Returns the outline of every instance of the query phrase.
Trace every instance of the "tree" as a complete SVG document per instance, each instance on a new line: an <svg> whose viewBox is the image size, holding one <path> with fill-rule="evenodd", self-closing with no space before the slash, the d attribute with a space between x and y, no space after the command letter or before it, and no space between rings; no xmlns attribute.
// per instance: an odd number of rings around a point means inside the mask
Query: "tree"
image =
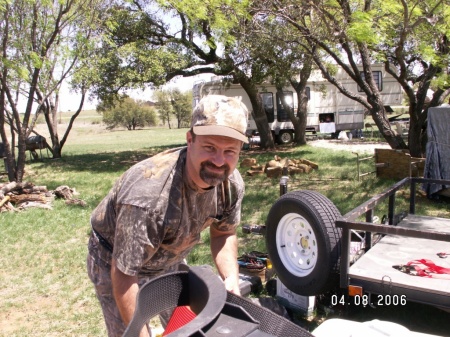
<svg viewBox="0 0 450 337"><path fill-rule="evenodd" d="M280 97L283 97L282 103L284 108L288 113L291 121L294 127L294 143L298 145L305 145L306 143L307 110L308 98L306 90L307 86L307 82L312 72L312 57L305 56L302 60L303 62L302 67L299 72L299 76L298 80L295 75L289 77L290 71L279 75L276 82L276 87ZM285 95L281 95L284 87L283 83L286 78L295 91L296 92L298 105L296 115L292 110L290 105L285 100Z"/></svg>
<svg viewBox="0 0 450 337"><path fill-rule="evenodd" d="M427 113L429 107L437 106L443 103L450 93L450 40L450 1L432 0L423 1L398 1L392 2L390 6L382 7L381 15L389 16L389 20L378 19L380 23L380 34L383 38L380 44L372 48L384 61L386 68L397 80L401 85L408 99L409 107L410 125L408 139L408 145L411 155L418 157L425 154ZM428 92L432 90L432 97L428 103Z"/></svg>
<svg viewBox="0 0 450 337"><path fill-rule="evenodd" d="M247 1L234 1L214 0L206 2L200 1L157 1L143 2L136 0L115 8L113 22L110 31L111 41L115 43L104 47L107 52L116 55L116 61L107 68L102 77L104 81L96 87L96 92L102 97L117 93L121 88L144 84L152 86L158 86L177 76L191 76L203 73L211 73L231 76L242 85L249 97L253 108L251 112L254 116L261 135L262 147L269 148L274 145L261 99L256 86L259 77L254 68L250 72L251 60L238 46L243 37L250 29L251 20L248 20ZM166 19L170 17L170 24Z"/></svg>
<svg viewBox="0 0 450 337"><path fill-rule="evenodd" d="M62 149L75 119L82 109L89 83L85 81L78 82L78 90L82 93L79 107L72 117L63 137L59 139L57 125L57 115L59 99L59 91L63 82L76 77L76 73L84 66L79 63L89 58L94 38L93 34L103 9L101 0L36 1L17 0L12 2L0 1L1 58L0 91L0 132L5 149L9 181L22 182L25 164L26 140L32 132L37 118L43 113L49 131L51 142L49 149L54 157L60 157ZM19 102L25 102L25 112L21 114L18 107ZM8 138L7 127L11 137L11 143Z"/></svg>
<svg viewBox="0 0 450 337"><path fill-rule="evenodd" d="M423 0L413 1L367 1L359 3L345 1L323 3L311 2L304 6L300 6L297 1L273 2L275 1L259 2L261 12L275 16L288 23L304 37L299 43L307 42L304 46L310 53L326 79L335 85L344 95L361 103L371 114L378 128L393 149L409 148L412 156L422 155L418 145L423 137L427 107L424 103L427 91L434 85L436 90L431 102L437 105L448 93L448 62L449 2L442 0L427 1ZM410 133L408 146L390 125L386 115L380 90L376 84L372 75L371 65L376 62L384 62L386 71L395 76L407 94L410 101ZM335 66L332 64L338 65L362 88L364 95L346 90L340 84L334 76ZM362 64L362 72L358 65Z"/></svg>
<svg viewBox="0 0 450 337"><path fill-rule="evenodd" d="M167 121L167 123L170 130L171 128L171 116L174 112L173 111L173 107L171 103L171 99L169 91L159 90L154 93L154 97L157 102L157 107L159 118L163 123L164 126Z"/></svg>
<svg viewBox="0 0 450 337"><path fill-rule="evenodd" d="M154 93L154 97L157 101L158 113L160 118L163 122L163 124L168 123L169 128L171 128L171 116L173 115L177 121L177 128L189 127L193 107L192 106L193 99L192 96L192 92L187 92L183 93L177 88L170 88L172 89L159 90Z"/></svg>
<svg viewBox="0 0 450 337"><path fill-rule="evenodd" d="M269 12L275 15L280 19L290 24L297 32L296 36L303 36L298 42L310 55L326 79L337 87L339 91L348 97L361 103L371 114L374 120L391 146L395 148L406 147L401 137L391 130L386 114L379 89L373 79L371 67L373 61L370 57L366 42L355 39L351 29L358 17L353 15L354 11L362 10L355 3L352 8L347 0L336 3L310 3L300 9L300 6L289 1L285 2L280 7L276 2L269 1L271 4ZM362 88L363 94L348 91L335 77L336 66L331 66L330 61L339 66ZM362 64L362 72L358 65Z"/></svg>
<svg viewBox="0 0 450 337"><path fill-rule="evenodd" d="M179 89L175 88L170 91L170 97L173 110L173 113L176 118L177 122L177 128L186 127L190 126L190 122L192 111L192 103L193 99L192 96L192 92L182 93Z"/></svg>
<svg viewBox="0 0 450 337"><path fill-rule="evenodd" d="M123 97L119 100L111 108L109 104L105 105L102 101L97 107L97 111L103 115L103 121L107 126L108 129L112 129L118 127L124 127L130 130L134 130L137 128L142 128L146 126L152 126L156 125L156 113L154 109L150 107L143 101L139 100L135 100L129 97Z"/></svg>
<svg viewBox="0 0 450 337"><path fill-rule="evenodd" d="M295 36L290 26L274 17L272 18L264 16L257 21L257 26L260 27L258 38L252 39L253 42L264 41L264 48L255 46L263 62L267 64L269 76L277 89L278 95L281 99L281 103L287 112L294 127L294 144L301 145L306 144L306 133L308 106L307 84L313 69L313 62L312 58L302 47L297 41L303 38L300 36ZM286 101L286 96L283 94L284 88L289 85L296 91L298 105L296 113Z"/></svg>
<svg viewBox="0 0 450 337"><path fill-rule="evenodd" d="M277 18L277 16L267 15L259 10L260 3L254 3L254 7L249 11L253 13L251 29L246 28L245 42L240 41L239 45L248 50L250 54L249 60L253 65L252 70L257 69L262 86L266 83L271 83L276 87L284 109L287 113L294 127L294 144L301 145L306 144L306 125L307 107L306 84L310 74L311 66L305 61L304 54L292 35L292 31L290 26ZM290 104L285 104L284 88L290 84L296 92L299 104L296 112L292 109Z"/></svg>
<svg viewBox="0 0 450 337"><path fill-rule="evenodd" d="M372 116L382 134L393 148L408 148L403 139L391 126L384 107L381 89L373 78L372 65L376 62L384 62L391 58L382 50L395 50L390 41L401 40L387 33L399 32L399 28L405 26L405 32L418 32L416 28L429 21L441 23L431 34L420 33L421 47L417 64L426 65L426 37L438 37L445 42L447 34L445 6L449 0L417 1L418 2L393 0L387 3L371 0L359 3L346 0L336 2L260 1L256 2L211 0L207 2L195 1L156 1L146 2L135 0L115 8L110 40L114 42L104 49L116 55L107 56L115 61L108 64L106 79L100 87L98 93L115 92L122 87L146 84L157 86L176 76L190 76L201 73L211 73L228 76L241 85L248 95L252 106L252 113L260 132L263 148L273 147L273 142L257 86L271 77L281 87L290 81L300 98L300 109L305 109L306 103L305 87L302 83L310 70L309 59L313 60L326 79L337 87L340 92L361 104ZM442 66L426 66L433 70L425 76L417 76L425 81L418 87L425 89L430 87L428 83L445 69L445 44L440 43ZM362 92L349 92L335 77L337 66L343 69L358 85ZM306 110L297 110L297 117L292 111L288 114L298 129L296 133L300 138ZM395 62L388 61L385 70L400 75L402 67ZM256 29L268 22L272 24L261 39ZM299 72L304 64L303 78L296 82L294 72ZM423 129L423 117L416 123L411 115L411 129L421 124ZM412 151L416 139L411 136L408 145ZM273 57L264 57L264 52L268 53L273 50ZM412 59L408 63L408 74L413 64ZM447 83L442 76L436 83ZM302 137L295 141L301 144L306 140ZM444 91L440 88L435 91L440 96ZM413 16L418 19L405 25ZM423 107L422 99L418 99L418 105ZM277 64L282 66L274 73ZM398 13L398 8L403 8L402 13ZM414 38L409 43L414 46ZM277 57L283 62L275 62ZM422 93L428 90L416 90ZM270 32L275 36L270 39Z"/></svg>

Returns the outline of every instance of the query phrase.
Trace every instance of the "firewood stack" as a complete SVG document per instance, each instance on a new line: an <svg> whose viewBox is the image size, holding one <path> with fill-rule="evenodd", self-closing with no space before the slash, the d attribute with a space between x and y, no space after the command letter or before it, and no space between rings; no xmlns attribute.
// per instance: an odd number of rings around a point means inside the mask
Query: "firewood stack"
<svg viewBox="0 0 450 337"><path fill-rule="evenodd" d="M65 199L67 204L77 204L82 206L86 206L85 202L79 199L73 199L72 196L77 192L73 189L71 189L67 186L60 186L54 191L49 191L46 186L36 186L29 182L24 182L20 183L14 182L9 182L11 183L0 184L0 212L17 211L33 207L48 209L52 209L52 202L56 196Z"/></svg>
<svg viewBox="0 0 450 337"><path fill-rule="evenodd" d="M309 173L313 170L318 168L317 164L305 159L296 159L282 158L276 155L273 160L266 162L264 166L257 163L256 159L252 158L246 158L242 160L240 166L251 168L246 173L247 175L252 176L266 174L267 177L272 178L276 178L280 177L284 174L292 175L304 173Z"/></svg>

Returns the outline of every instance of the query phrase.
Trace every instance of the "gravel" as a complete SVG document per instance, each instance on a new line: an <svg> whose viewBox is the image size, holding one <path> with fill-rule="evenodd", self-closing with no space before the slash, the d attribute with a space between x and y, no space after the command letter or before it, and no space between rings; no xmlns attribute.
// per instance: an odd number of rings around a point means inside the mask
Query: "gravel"
<svg viewBox="0 0 450 337"><path fill-rule="evenodd" d="M357 139L347 140L335 140L319 139L317 140L312 140L308 141L308 144L314 147L318 147L331 149L336 150L344 150L354 152L361 152L359 153L367 152L374 153L375 148L391 149L391 147L385 142L381 142L365 141Z"/></svg>

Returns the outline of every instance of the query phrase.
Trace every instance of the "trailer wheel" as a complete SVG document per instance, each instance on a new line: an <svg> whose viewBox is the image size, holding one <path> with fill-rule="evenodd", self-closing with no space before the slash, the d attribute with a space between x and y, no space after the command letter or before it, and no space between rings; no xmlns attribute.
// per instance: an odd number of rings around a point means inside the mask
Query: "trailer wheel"
<svg viewBox="0 0 450 337"><path fill-rule="evenodd" d="M271 208L267 217L265 238L269 256L279 279L288 289L299 295L310 296L324 293L336 284L339 268L341 229L335 226L335 220L340 216L340 212L332 202L324 196L314 191L303 190L289 192L280 197Z"/></svg>
<svg viewBox="0 0 450 337"><path fill-rule="evenodd" d="M279 144L290 144L293 140L293 135L292 131L287 130L283 130L279 132L277 139Z"/></svg>

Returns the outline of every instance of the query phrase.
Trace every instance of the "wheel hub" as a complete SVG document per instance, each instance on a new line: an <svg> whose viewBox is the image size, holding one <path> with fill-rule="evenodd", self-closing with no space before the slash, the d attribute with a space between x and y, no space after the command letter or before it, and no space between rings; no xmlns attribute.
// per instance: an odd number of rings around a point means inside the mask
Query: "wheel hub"
<svg viewBox="0 0 450 337"><path fill-rule="evenodd" d="M305 218L298 214L290 213L284 216L280 221L277 229L276 238L278 252L284 266L293 274L297 276L307 276L313 269L317 262L318 254L317 240L311 225Z"/></svg>

